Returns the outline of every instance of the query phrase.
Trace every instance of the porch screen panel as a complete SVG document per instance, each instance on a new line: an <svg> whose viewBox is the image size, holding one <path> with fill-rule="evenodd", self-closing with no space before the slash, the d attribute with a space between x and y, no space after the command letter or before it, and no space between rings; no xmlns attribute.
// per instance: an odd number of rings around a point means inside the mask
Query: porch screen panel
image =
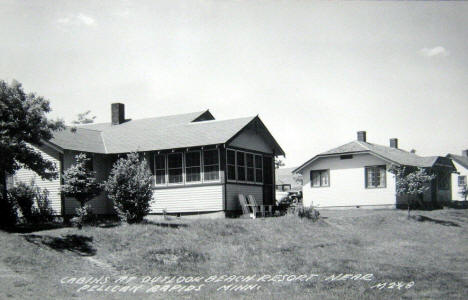
<svg viewBox="0 0 468 300"><path fill-rule="evenodd" d="M232 150L227 150L227 179L230 180L236 180L236 152Z"/></svg>
<svg viewBox="0 0 468 300"><path fill-rule="evenodd" d="M260 183L264 182L263 181L263 160L261 155L255 155L255 182Z"/></svg>
<svg viewBox="0 0 468 300"><path fill-rule="evenodd" d="M219 150L216 149L212 150L206 150L203 152L204 172L204 180L206 181L210 181L219 180L219 158L218 151Z"/></svg>
<svg viewBox="0 0 468 300"><path fill-rule="evenodd" d="M254 155L249 153L246 153L246 157L247 173L247 181L250 182L254 182L255 180L254 161Z"/></svg>
<svg viewBox="0 0 468 300"><path fill-rule="evenodd" d="M166 182L166 156L161 154L162 155L155 155L154 162L155 160L155 183L158 184L165 184Z"/></svg>
<svg viewBox="0 0 468 300"><path fill-rule="evenodd" d="M168 154L168 171L169 183L182 183L183 181L183 176L182 157L182 153L170 153L172 154Z"/></svg>
<svg viewBox="0 0 468 300"><path fill-rule="evenodd" d="M236 155L237 161L237 180L240 181L245 181L246 179L246 170L245 153L240 151L237 151Z"/></svg>
<svg viewBox="0 0 468 300"><path fill-rule="evenodd" d="M197 151L193 152L190 152L186 153L186 182L197 182L201 181L201 152Z"/></svg>

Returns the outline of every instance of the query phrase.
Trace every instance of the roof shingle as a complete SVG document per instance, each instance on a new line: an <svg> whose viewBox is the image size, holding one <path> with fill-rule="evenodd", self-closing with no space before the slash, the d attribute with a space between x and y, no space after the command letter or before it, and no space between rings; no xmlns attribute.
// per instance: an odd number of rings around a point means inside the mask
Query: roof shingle
<svg viewBox="0 0 468 300"><path fill-rule="evenodd" d="M192 121L206 112L193 113L136 120L130 120L118 125L107 123L83 125L78 127L74 133L70 127L62 131L56 132L50 142L64 149L98 153L125 153L135 151L147 151L182 148L221 144L226 142L257 117L250 117L226 120Z"/></svg>

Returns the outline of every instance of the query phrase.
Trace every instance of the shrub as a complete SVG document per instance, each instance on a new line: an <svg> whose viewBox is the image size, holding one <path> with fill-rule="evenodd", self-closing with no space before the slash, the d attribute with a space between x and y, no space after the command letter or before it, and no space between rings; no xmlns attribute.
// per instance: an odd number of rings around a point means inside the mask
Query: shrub
<svg viewBox="0 0 468 300"><path fill-rule="evenodd" d="M311 220L316 221L318 220L320 215L319 211L315 209L312 206L308 207L300 206L296 208L296 210L295 214L300 218L306 218Z"/></svg>
<svg viewBox="0 0 468 300"><path fill-rule="evenodd" d="M36 190L34 188L34 181L29 185L23 182L19 182L19 183L8 191L10 199L15 203L21 212L22 216L26 222L33 222L34 216L34 202L36 194Z"/></svg>
<svg viewBox="0 0 468 300"><path fill-rule="evenodd" d="M21 182L9 190L9 197L11 202L15 204L15 208L19 208L24 222L29 223L33 223L50 222L54 220L54 213L50 205L50 202L48 197L49 193L47 189L41 190L32 180L29 185L25 183Z"/></svg>
<svg viewBox="0 0 468 300"><path fill-rule="evenodd" d="M54 219L54 212L50 204L50 201L48 197L49 193L47 189L42 190L42 192L37 186L35 196L37 208L35 207L33 211L34 217L36 222L52 222Z"/></svg>
<svg viewBox="0 0 468 300"><path fill-rule="evenodd" d="M108 179L104 183L104 188L107 193L110 200L114 201L114 207L120 219L129 223L141 222L145 215L149 214L149 202L152 197L152 192L151 183L152 177L145 159L141 160L137 153L129 153L126 158L120 158L114 165L111 171Z"/></svg>
<svg viewBox="0 0 468 300"><path fill-rule="evenodd" d="M87 204L85 204L85 205L81 207L76 209L76 217L72 219L71 223L81 229L83 225L96 223L97 219L96 216L93 212L91 206Z"/></svg>

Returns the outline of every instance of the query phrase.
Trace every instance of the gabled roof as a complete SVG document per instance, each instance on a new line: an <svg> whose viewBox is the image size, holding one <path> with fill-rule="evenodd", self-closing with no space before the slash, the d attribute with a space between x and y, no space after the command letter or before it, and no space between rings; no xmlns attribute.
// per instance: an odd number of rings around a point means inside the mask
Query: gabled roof
<svg viewBox="0 0 468 300"><path fill-rule="evenodd" d="M380 158L390 163L401 165L420 167L432 167L436 165L454 168L453 164L442 157L436 156L423 157L402 149L396 148L360 141L353 141L348 143L324 152L315 156L311 159L293 171L294 172L298 172L316 160L323 157L336 156L340 155L353 154L368 153Z"/></svg>
<svg viewBox="0 0 468 300"><path fill-rule="evenodd" d="M464 167L468 169L468 157L454 154L447 154L447 157L450 158L458 163Z"/></svg>
<svg viewBox="0 0 468 300"><path fill-rule="evenodd" d="M135 120L126 120L123 124L115 125L108 123L82 125L77 128L76 132L72 131L70 127L65 130L56 132L50 142L64 149L88 152L112 154L119 153L126 153L134 151L148 151L185 148L222 144L227 142L249 124L257 120L262 124L258 116L225 120L215 120L209 111Z"/></svg>

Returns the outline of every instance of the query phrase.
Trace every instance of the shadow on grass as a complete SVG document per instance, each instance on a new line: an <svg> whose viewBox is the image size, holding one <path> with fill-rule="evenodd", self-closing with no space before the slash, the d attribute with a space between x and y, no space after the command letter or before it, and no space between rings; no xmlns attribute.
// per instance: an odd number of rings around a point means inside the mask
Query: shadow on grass
<svg viewBox="0 0 468 300"><path fill-rule="evenodd" d="M62 252L66 250L73 252L81 256L92 256L96 254L97 250L93 248L91 244L94 238L86 236L73 234L60 237L56 237L44 235L44 236L32 234L29 235L24 235L24 237L27 241L36 245L40 246L41 244L49 247L57 251Z"/></svg>
<svg viewBox="0 0 468 300"><path fill-rule="evenodd" d="M190 226L188 224L178 223L161 222L157 222L146 220L141 223L141 224L145 224L157 226L161 227L172 228L181 228L179 227L185 228Z"/></svg>
<svg viewBox="0 0 468 300"><path fill-rule="evenodd" d="M417 221L422 222L430 222L446 226L459 227L460 227L460 225L456 223L451 221L447 221L443 220L435 219L428 217L420 215L416 215L418 216L411 216L411 218Z"/></svg>

